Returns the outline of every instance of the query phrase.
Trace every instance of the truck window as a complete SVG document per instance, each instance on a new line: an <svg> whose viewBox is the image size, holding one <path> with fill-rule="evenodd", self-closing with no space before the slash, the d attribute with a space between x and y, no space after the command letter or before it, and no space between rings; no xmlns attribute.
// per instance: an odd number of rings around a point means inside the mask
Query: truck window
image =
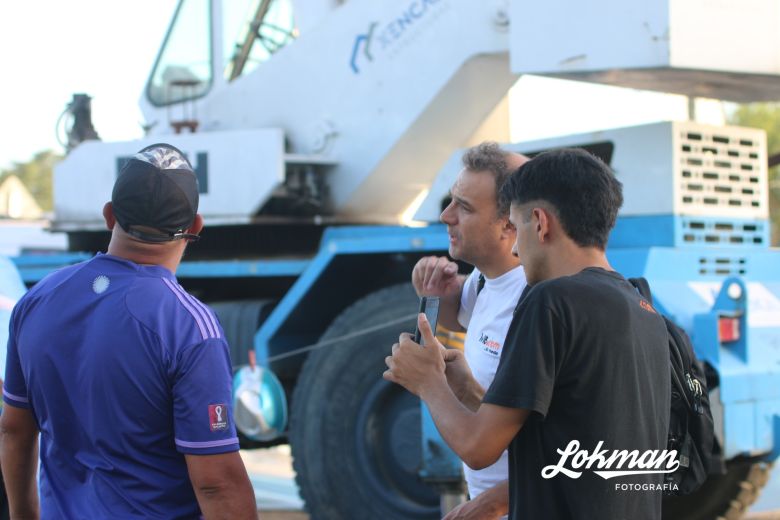
<svg viewBox="0 0 780 520"><path fill-rule="evenodd" d="M223 3L223 43L225 68L224 73L226 80L232 80L250 72L261 63L269 59L271 55L293 41L297 35L293 15L292 0L233 0Z"/></svg>
<svg viewBox="0 0 780 520"><path fill-rule="evenodd" d="M163 106L200 97L207 93L212 83L211 28L211 0L182 0L179 4L154 67L147 86L147 95L151 103L157 106Z"/></svg>

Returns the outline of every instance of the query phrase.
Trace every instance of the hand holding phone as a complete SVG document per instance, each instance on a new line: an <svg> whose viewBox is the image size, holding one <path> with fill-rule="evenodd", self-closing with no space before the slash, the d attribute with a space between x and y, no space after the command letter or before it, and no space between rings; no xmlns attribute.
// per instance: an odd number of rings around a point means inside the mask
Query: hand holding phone
<svg viewBox="0 0 780 520"><path fill-rule="evenodd" d="M424 313L431 327L432 332L435 334L437 324L439 308L439 297L428 297L424 296L420 298L420 302L418 314L420 313ZM425 346L418 326L415 329L414 341L419 344Z"/></svg>

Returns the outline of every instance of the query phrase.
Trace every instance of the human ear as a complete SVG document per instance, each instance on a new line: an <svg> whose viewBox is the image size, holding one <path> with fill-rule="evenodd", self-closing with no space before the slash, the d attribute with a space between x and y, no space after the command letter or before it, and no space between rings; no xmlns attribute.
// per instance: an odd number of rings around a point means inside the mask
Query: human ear
<svg viewBox="0 0 780 520"><path fill-rule="evenodd" d="M106 202L103 208L103 214L107 229L112 231L116 222L116 219L113 213L113 208L111 202Z"/></svg>
<svg viewBox="0 0 780 520"><path fill-rule="evenodd" d="M193 223L187 231L188 233L196 235L200 234L204 226L204 222L202 216L198 213L195 217Z"/></svg>
<svg viewBox="0 0 780 520"><path fill-rule="evenodd" d="M537 235L540 243L542 243L549 239L551 224L550 216L547 211L541 208L534 208L532 213Z"/></svg>
<svg viewBox="0 0 780 520"><path fill-rule="evenodd" d="M506 238L514 240L517 232L516 228L509 219L508 216L501 218L502 222L501 234L503 238Z"/></svg>

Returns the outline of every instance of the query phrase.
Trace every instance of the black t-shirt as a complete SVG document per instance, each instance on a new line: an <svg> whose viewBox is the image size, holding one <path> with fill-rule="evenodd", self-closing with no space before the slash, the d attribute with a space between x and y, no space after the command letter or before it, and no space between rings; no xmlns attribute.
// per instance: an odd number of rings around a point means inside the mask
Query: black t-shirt
<svg viewBox="0 0 780 520"><path fill-rule="evenodd" d="M606 460L617 450L638 450L637 458L647 450L666 449L670 404L670 373L668 339L663 319L620 274L598 268L588 268L575 275L537 283L520 303L510 326L495 379L484 397L484 403L532 410L524 426L511 443L509 453L510 519L657 519L661 517L662 473L621 476L605 479L597 475L599 459L594 459L590 470L573 453L580 450L601 451ZM565 470L581 473L578 479L560 472L548 479L541 476L545 467L558 466L567 448L574 448L563 463ZM608 470L637 470L626 463L618 469L616 461Z"/></svg>

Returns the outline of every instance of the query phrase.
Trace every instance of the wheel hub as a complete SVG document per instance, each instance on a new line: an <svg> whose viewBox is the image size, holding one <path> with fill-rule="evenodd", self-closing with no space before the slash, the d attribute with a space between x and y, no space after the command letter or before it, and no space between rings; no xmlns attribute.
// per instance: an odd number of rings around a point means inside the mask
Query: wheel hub
<svg viewBox="0 0 780 520"><path fill-rule="evenodd" d="M375 491L377 497L396 509L406 518L418 518L435 517L439 512L439 498L435 491L423 483L418 475L422 457L420 404L418 399L398 386L380 379L367 394L358 413L356 424L356 452L364 478Z"/></svg>

